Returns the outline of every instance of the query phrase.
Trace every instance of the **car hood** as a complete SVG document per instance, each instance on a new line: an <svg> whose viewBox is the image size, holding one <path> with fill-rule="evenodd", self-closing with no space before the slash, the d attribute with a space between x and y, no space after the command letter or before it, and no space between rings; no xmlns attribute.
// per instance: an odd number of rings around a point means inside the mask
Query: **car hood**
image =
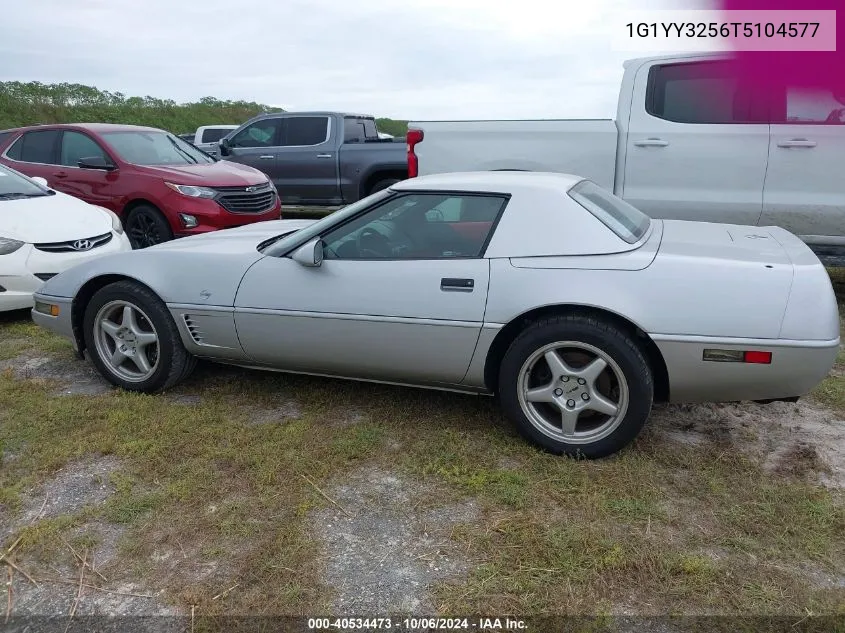
<svg viewBox="0 0 845 633"><path fill-rule="evenodd" d="M214 231L198 235L170 241L145 249L144 252L166 251L231 253L244 251L255 252L258 245L266 240L299 230L313 223L317 220L298 220L271 220L258 222L239 227Z"/></svg>
<svg viewBox="0 0 845 633"><path fill-rule="evenodd" d="M184 303L229 306L233 305L235 294L244 274L249 267L264 256L256 248L261 242L307 226L314 220L279 220L260 222L242 227L179 239L144 249L108 255L77 265L46 282L38 293L45 296L73 297L88 280L102 275L118 276L136 280L152 288L161 299L168 303Z"/></svg>
<svg viewBox="0 0 845 633"><path fill-rule="evenodd" d="M112 231L112 220L107 211L56 191L55 195L11 200L0 200L0 237L15 239L28 243L43 243L67 241L97 236Z"/></svg>
<svg viewBox="0 0 845 633"><path fill-rule="evenodd" d="M137 169L143 173L163 178L176 184L184 184L200 186L245 186L265 183L269 179L264 173L250 166L226 161L218 161L210 164L160 165L136 166Z"/></svg>

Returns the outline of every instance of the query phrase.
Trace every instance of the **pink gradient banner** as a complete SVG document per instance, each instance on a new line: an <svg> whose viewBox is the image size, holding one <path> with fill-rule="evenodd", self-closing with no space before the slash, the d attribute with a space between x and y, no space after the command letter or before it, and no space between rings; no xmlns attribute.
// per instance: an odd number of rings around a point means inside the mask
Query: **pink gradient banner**
<svg viewBox="0 0 845 633"><path fill-rule="evenodd" d="M727 40L735 51L836 51L836 10L734 10L725 12L720 30L729 34Z"/></svg>
<svg viewBox="0 0 845 633"><path fill-rule="evenodd" d="M747 81L764 86L779 83L797 87L810 88L823 87L845 94L845 46L832 50L797 51L793 50L749 50L736 42L734 50L739 69ZM721 10L733 12L760 11L770 15L780 12L796 14L819 11L836 11L835 30L842 31L845 18L845 0L721 0Z"/></svg>

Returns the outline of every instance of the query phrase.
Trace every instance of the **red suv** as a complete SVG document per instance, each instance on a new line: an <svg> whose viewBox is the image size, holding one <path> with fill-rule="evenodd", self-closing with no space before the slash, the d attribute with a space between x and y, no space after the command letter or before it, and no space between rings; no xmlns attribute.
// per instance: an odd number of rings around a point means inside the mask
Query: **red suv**
<svg viewBox="0 0 845 633"><path fill-rule="evenodd" d="M252 167L225 161L218 161L166 131L140 126L104 124L55 124L0 131L0 162L32 177L44 177L52 188L114 211L121 217L133 247L142 248L178 237L280 218L281 206L277 191L264 173Z"/></svg>

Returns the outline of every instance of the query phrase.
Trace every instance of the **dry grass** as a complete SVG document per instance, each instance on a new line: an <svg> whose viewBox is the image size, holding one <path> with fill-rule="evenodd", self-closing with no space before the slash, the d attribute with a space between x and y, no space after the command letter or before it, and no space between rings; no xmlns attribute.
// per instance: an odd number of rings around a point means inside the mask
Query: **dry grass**
<svg viewBox="0 0 845 633"><path fill-rule="evenodd" d="M439 496L431 504L474 498L480 509L479 520L457 527L452 535L472 562L470 576L436 586L435 599L441 613L717 613L770 614L845 613L845 591L819 578L845 578L845 513L840 492L819 487L807 473L821 467L811 454L798 451L774 474L761 461L717 442L667 446L665 437L652 430L616 458L591 463L559 458L539 452L515 436L490 399L213 367L204 367L175 394L153 397L113 391L102 395L56 397L52 382L0 374L0 501L13 515L24 497L64 465L96 454L116 456L122 466L110 479L116 491L103 506L40 521L24 530L19 552L45 564L63 548L58 536L85 522L98 520L127 526L118 557L103 574L142 581L147 587L164 588L170 602L206 613L309 614L327 610L333 590L322 582L318 543L309 524L310 511L330 504L319 492L354 470L377 468L431 486ZM0 360L28 353L69 361L69 345L23 320L0 321ZM843 409L845 382L840 369L815 392L820 401ZM186 404L179 400L180 393L200 396ZM238 587L216 601L212 598L236 583Z"/></svg>

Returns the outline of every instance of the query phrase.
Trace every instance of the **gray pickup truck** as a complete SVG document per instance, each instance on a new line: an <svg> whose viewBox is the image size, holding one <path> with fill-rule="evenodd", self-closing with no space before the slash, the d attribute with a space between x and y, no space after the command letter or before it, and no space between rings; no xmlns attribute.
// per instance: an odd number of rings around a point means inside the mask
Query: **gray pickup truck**
<svg viewBox="0 0 845 633"><path fill-rule="evenodd" d="M284 204L331 206L348 204L408 177L405 139L381 139L373 116L328 112L284 112L258 115L220 139L220 159L250 165L266 173L274 183Z"/></svg>

